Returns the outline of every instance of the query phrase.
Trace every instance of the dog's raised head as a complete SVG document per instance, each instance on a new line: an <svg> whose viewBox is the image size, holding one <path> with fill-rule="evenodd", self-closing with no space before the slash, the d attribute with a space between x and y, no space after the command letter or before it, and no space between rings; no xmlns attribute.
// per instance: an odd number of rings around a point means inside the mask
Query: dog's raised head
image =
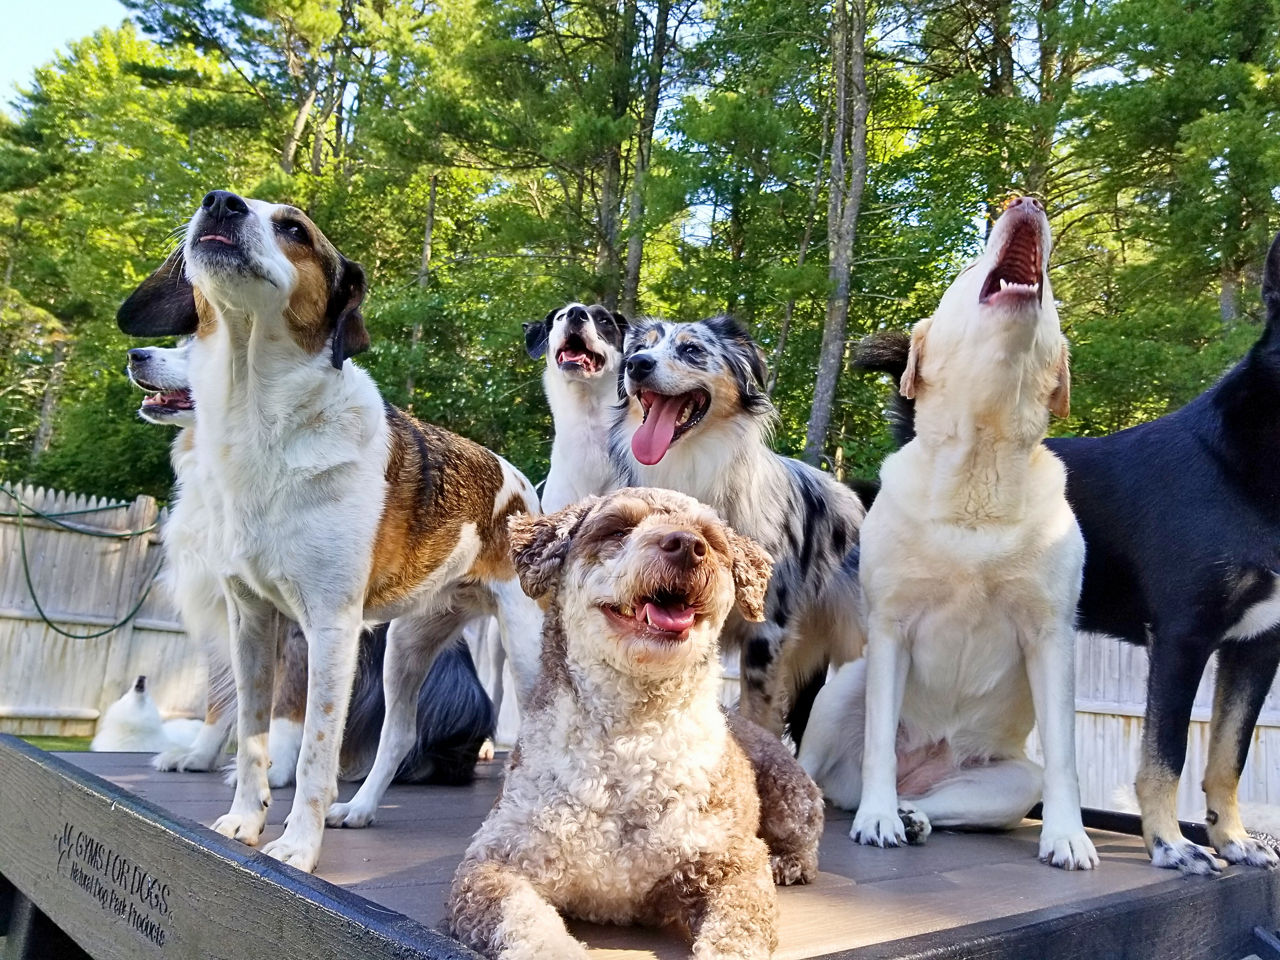
<svg viewBox="0 0 1280 960"><path fill-rule="evenodd" d="M944 294L934 315L917 323L912 333L906 369L899 386L903 397L916 398L922 410L932 396L953 407L959 403L978 413L1006 410L1012 402L1027 412L1018 428L1034 434L1037 441L1043 434L1048 412L1065 417L1069 410L1069 373L1067 345L1062 335L1048 275L1048 262L1052 241L1048 219L1039 200L1021 196L1010 202L992 229L983 255L963 270Z"/></svg>
<svg viewBox="0 0 1280 960"><path fill-rule="evenodd" d="M139 418L155 424L185 427L193 425L195 421L188 371L188 356L191 342L187 341L174 348L151 347L135 348L128 350L127 374L134 385L147 392L138 411Z"/></svg>
<svg viewBox="0 0 1280 960"><path fill-rule="evenodd" d="M609 384L617 377L628 322L625 317L602 306L571 303L549 312L543 321L523 324L527 353L534 359L546 357L547 368L569 380L586 381L601 379Z"/></svg>
<svg viewBox="0 0 1280 960"><path fill-rule="evenodd" d="M363 268L342 256L313 222L297 207L243 198L223 189L208 193L188 224L184 244L123 303L116 317L122 332L139 336L202 335L219 319L245 326L269 324L263 335L273 343L290 344L307 356L322 356L340 370L345 359L368 349L369 339L360 310L366 286Z"/></svg>
<svg viewBox="0 0 1280 960"><path fill-rule="evenodd" d="M622 488L603 497L590 497L553 514L514 516L510 522L512 554L524 590L535 599L548 598L550 629L563 629L568 660L585 666L601 662L640 680L670 676L715 658L718 636L729 612L737 606L748 620L761 621L772 561L757 543L732 531L712 509L681 493L657 488Z"/></svg>
<svg viewBox="0 0 1280 960"><path fill-rule="evenodd" d="M630 415L634 421L630 444L635 460L649 466L659 463L676 442L696 431L712 435L744 417L768 425L774 409L764 390L766 375L763 353L744 328L729 316L722 316L691 323L652 321L633 323L627 334L624 356L624 392L631 400ZM729 435L714 439L728 441Z"/></svg>

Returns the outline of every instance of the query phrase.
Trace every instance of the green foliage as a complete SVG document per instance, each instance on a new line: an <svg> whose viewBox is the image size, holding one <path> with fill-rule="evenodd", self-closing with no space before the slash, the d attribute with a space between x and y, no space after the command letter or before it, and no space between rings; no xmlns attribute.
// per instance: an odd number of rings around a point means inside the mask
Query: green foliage
<svg viewBox="0 0 1280 960"><path fill-rule="evenodd" d="M795 454L803 447L828 294L827 197L832 86L827 4L724 0L699 5L648 0L443 0L432 5L400 0L127 0L133 22L78 41L32 76L11 119L0 115L0 475L112 496L167 492L167 431L136 420L138 395L121 374L127 341L113 326L116 305L163 258L205 191L219 186L304 207L345 254L362 262L373 282L366 310L374 347L362 360L392 402L495 448L538 480L545 472L551 430L536 363L525 355L518 325L567 300L616 297L633 225L645 241L638 293L642 311L684 319L731 311L752 328L777 375L778 449ZM1258 267L1273 230L1280 169L1280 0L1110 0L1093 6L1053 0L945 0L931 5L877 5L868 35L869 173L855 244L848 336L905 326L930 313L953 275L981 245L985 226L1009 191L1035 191L1047 200L1056 234L1054 283L1074 352L1073 417L1058 430L1104 434L1158 415L1196 395L1244 350L1256 332ZM872 476L889 445L881 412L889 385L846 370L827 441L828 464L846 475ZM641 218L630 201L659 15L668 13L657 123ZM430 261L423 265L430 208Z"/></svg>

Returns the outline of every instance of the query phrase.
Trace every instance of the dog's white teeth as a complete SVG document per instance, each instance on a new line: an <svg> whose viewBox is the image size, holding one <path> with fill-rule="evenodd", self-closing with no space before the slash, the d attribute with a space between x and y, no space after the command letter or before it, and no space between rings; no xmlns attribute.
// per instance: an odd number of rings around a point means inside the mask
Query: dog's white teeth
<svg viewBox="0 0 1280 960"><path fill-rule="evenodd" d="M1001 278L999 281L1000 290L1003 291L1009 288L1009 283L1005 279Z"/></svg>
<svg viewBox="0 0 1280 960"><path fill-rule="evenodd" d="M677 421L677 425L683 426L690 420L693 408L693 403L688 403L682 407Z"/></svg>
<svg viewBox="0 0 1280 960"><path fill-rule="evenodd" d="M624 616L628 618L633 618L635 613L634 608L628 605L619 605L619 612Z"/></svg>
<svg viewBox="0 0 1280 960"><path fill-rule="evenodd" d="M1040 284L1041 283L1037 282L1031 286L1030 290L1034 293L1040 293Z"/></svg>
<svg viewBox="0 0 1280 960"><path fill-rule="evenodd" d="M651 609L646 605L645 612L645 621L648 626L653 626L651 615Z"/></svg>

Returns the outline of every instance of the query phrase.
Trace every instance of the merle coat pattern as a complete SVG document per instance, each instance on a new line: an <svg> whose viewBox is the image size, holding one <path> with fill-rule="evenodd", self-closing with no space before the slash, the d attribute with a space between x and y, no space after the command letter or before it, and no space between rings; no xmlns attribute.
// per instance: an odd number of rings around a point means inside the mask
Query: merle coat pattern
<svg viewBox="0 0 1280 960"><path fill-rule="evenodd" d="M625 404L618 409L610 437L611 454L625 484L670 487L714 506L731 526L761 543L775 560L764 623L751 623L731 614L723 635L725 645L740 647L743 679L742 712L752 720L780 735L789 709L801 699L806 683L832 663L857 658L864 640L857 571L859 526L866 511L857 494L820 470L772 452L767 444L777 414L763 388L765 369L759 348L736 320L723 316L691 323L644 320L630 323L624 349ZM793 714L791 734L798 742L804 730Z"/></svg>

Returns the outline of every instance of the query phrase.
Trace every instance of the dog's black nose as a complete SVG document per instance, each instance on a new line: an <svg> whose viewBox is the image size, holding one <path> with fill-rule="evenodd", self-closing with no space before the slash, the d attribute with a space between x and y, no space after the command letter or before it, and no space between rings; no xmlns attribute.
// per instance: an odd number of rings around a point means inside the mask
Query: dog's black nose
<svg viewBox="0 0 1280 960"><path fill-rule="evenodd" d="M131 362L140 363L146 361L149 356L149 351L145 348L132 348L127 351L127 356Z"/></svg>
<svg viewBox="0 0 1280 960"><path fill-rule="evenodd" d="M567 323L570 329L575 329L579 328L585 324L589 318L587 311L583 307L575 305L568 310L566 318Z"/></svg>
<svg viewBox="0 0 1280 960"><path fill-rule="evenodd" d="M626 360L626 373L633 381L642 381L648 377L656 367L656 361L649 355L639 352Z"/></svg>
<svg viewBox="0 0 1280 960"><path fill-rule="evenodd" d="M688 564L704 557L707 552L707 545L705 540L698 534L686 531L676 531L668 534L660 542L659 547L671 560Z"/></svg>
<svg viewBox="0 0 1280 960"><path fill-rule="evenodd" d="M222 190L216 190L208 193L203 199L202 206L207 213L219 219L246 215L249 209L245 200L230 191Z"/></svg>
<svg viewBox="0 0 1280 960"><path fill-rule="evenodd" d="M146 684L146 675L139 675L136 680L134 687L134 691L138 693L145 692Z"/></svg>

